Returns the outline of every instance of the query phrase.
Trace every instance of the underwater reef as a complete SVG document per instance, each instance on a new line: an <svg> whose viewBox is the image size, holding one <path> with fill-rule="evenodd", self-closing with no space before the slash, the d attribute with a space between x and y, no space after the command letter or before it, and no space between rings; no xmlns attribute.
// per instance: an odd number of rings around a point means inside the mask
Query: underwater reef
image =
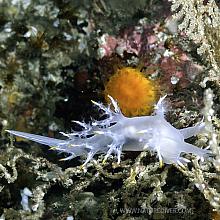
<svg viewBox="0 0 220 220"><path fill-rule="evenodd" d="M220 36L220 1L208 0L164 0L160 1L142 0L92 0L0 0L0 127L1 131L0 144L0 220L54 220L115 219L119 220L164 219L220 219ZM25 139L27 133L49 137L37 141L49 146L41 145ZM120 146L111 149L109 140L117 140ZM133 138L135 142L130 141L123 152L124 141ZM79 153L73 145L84 146ZM92 140L93 148L86 145L87 140ZM67 145L63 145L66 136L71 140ZM12 130L17 136L10 135L6 130ZM165 96L165 103L160 107L161 99ZM149 119L148 124L143 123L144 118ZM95 146L102 147L99 154ZM44 142L49 140L57 140L52 143ZM88 149L94 150L90 156ZM127 139L118 139L119 135ZM139 148L143 140L145 145Z"/></svg>

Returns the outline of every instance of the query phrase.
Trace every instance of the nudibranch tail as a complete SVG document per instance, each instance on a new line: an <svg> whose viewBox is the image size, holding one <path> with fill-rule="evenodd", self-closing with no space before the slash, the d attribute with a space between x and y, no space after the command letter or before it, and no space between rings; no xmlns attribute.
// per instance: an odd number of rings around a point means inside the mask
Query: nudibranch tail
<svg viewBox="0 0 220 220"><path fill-rule="evenodd" d="M39 135L32 134L24 132L17 131L11 130L6 130L6 132L7 132L16 136L17 136L33 141L44 145L51 146L58 146L65 141L62 140L48 137L47 137Z"/></svg>

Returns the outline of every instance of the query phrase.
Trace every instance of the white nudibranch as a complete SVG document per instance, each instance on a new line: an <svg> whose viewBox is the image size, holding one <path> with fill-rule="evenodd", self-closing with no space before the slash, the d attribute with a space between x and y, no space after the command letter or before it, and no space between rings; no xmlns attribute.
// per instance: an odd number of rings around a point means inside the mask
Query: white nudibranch
<svg viewBox="0 0 220 220"><path fill-rule="evenodd" d="M122 151L143 151L147 149L156 152L159 158L160 163L173 164L183 165L189 162L189 160L183 157L181 153L191 153L202 158L206 157L211 151L199 148L184 141L186 139L199 133L204 129L204 122L200 122L196 126L181 129L177 129L165 120L165 109L164 101L165 97L160 98L156 106L154 114L151 116L143 116L130 118L123 116L117 103L110 95L109 97L113 106L113 111L110 106L105 107L103 104L92 101L106 115L106 119L98 121L94 121L88 124L83 122L75 121L77 123L82 127L82 131L77 131L68 134L61 132L67 139L63 140L11 130L6 130L11 134L34 141L41 144L47 145L59 152L67 153L69 156L61 160L69 160L79 156L86 156L85 165L92 159L95 154L101 153L105 154L104 161L113 153L117 156L118 163L120 163Z"/></svg>

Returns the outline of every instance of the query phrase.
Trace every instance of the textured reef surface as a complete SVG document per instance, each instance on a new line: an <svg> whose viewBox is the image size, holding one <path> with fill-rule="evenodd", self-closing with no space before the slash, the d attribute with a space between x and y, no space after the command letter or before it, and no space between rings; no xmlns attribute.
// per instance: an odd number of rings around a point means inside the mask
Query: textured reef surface
<svg viewBox="0 0 220 220"><path fill-rule="evenodd" d="M1 131L0 144L0 219L30 220L99 219L220 219L220 150L219 146L220 134L220 25L219 1L210 0L205 1L171 0L154 1L148 0L81 0L0 0L0 127ZM51 146L43 147L35 142ZM112 97L110 103L108 95ZM165 99L159 99L167 95Z"/></svg>

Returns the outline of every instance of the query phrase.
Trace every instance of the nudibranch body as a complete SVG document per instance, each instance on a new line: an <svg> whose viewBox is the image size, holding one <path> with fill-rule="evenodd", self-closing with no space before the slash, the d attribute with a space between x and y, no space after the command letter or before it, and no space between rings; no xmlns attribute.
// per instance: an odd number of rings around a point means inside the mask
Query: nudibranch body
<svg viewBox="0 0 220 220"><path fill-rule="evenodd" d="M78 156L86 156L85 165L92 159L95 154L101 153L105 154L105 161L112 154L118 155L117 156L118 163L120 163L122 151L139 151L150 150L156 152L162 165L162 161L167 164L176 164L183 165L190 161L180 155L183 153L191 153L203 158L209 154L209 150L199 148L184 141L186 139L199 133L204 129L204 122L201 122L195 126L181 129L177 129L170 124L165 118L164 97L159 100L155 109L154 115L150 116L144 116L129 118L124 116L121 112L115 100L109 95L113 107L113 111L110 106L106 107L101 103L93 102L106 115L106 119L99 121L94 121L89 124L82 122L74 121L83 127L82 131L78 131L68 134L61 132L67 139L63 140L22 132L10 130L6 130L11 134L34 141L38 143L50 146L57 151L69 154L70 155L62 160L72 159Z"/></svg>

